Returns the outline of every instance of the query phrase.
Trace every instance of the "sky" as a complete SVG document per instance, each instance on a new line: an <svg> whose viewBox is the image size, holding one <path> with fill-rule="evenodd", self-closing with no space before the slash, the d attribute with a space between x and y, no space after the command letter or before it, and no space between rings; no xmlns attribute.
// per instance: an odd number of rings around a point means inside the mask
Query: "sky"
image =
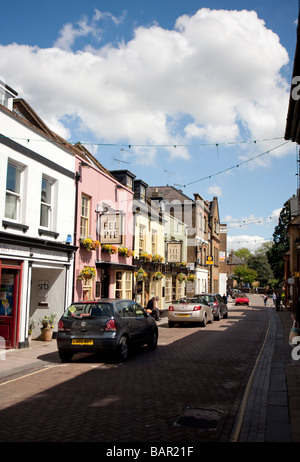
<svg viewBox="0 0 300 462"><path fill-rule="evenodd" d="M246 247L253 251L272 238L282 205L296 193L298 185L297 145L284 140L285 128L296 43L298 4L297 0L253 0L197 0L108 0L12 0L1 4L0 55L0 78L26 100L51 129L72 143L82 142L108 170L127 169L150 186L170 185L180 189L191 199L197 193L208 202L218 196L220 220L228 225L228 250Z"/></svg>

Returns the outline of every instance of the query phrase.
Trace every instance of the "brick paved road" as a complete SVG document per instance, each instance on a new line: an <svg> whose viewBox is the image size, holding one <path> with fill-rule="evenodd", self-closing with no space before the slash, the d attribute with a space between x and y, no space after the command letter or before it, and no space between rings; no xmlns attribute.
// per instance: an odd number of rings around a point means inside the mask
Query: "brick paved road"
<svg viewBox="0 0 300 462"><path fill-rule="evenodd" d="M159 347L154 353L142 348L121 365L111 362L108 358L84 355L77 357L72 364L61 364L56 353L51 355L52 367L2 385L0 389L0 441L17 441L36 442L40 441L157 442L175 442L228 441L233 428L241 399L265 333L268 319L268 309L261 307L231 307L228 319L202 327L182 327L169 329L164 321L160 323ZM173 425L186 406L221 410L222 414L217 430L206 430Z"/></svg>

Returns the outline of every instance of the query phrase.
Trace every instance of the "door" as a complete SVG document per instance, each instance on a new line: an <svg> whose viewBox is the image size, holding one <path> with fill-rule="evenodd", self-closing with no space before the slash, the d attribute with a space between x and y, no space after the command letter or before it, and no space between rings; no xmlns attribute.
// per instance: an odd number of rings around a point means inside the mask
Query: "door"
<svg viewBox="0 0 300 462"><path fill-rule="evenodd" d="M17 333L19 302L20 274L20 268L7 267L3 264L0 268L0 331L1 343L5 345L6 348L15 348L18 342Z"/></svg>

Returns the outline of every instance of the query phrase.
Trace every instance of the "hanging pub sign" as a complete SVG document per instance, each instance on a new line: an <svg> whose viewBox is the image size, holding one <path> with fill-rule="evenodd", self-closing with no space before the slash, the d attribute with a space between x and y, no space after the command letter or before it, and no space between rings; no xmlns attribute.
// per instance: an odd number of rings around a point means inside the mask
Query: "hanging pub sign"
<svg viewBox="0 0 300 462"><path fill-rule="evenodd" d="M168 243L168 247L167 258L168 263L180 263L181 261L181 243Z"/></svg>
<svg viewBox="0 0 300 462"><path fill-rule="evenodd" d="M100 219L100 240L101 244L122 244L122 218L120 214L103 214Z"/></svg>

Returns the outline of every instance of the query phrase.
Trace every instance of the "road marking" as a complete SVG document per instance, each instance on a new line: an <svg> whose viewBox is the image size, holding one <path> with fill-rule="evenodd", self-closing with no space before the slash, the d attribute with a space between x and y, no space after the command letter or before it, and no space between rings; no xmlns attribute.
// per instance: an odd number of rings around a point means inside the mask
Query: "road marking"
<svg viewBox="0 0 300 462"><path fill-rule="evenodd" d="M0 383L0 386L5 385L7 384L30 376L44 371L54 367L56 367L59 365L48 365L50 366L45 366L44 368L25 375L20 376L2 383Z"/></svg>

